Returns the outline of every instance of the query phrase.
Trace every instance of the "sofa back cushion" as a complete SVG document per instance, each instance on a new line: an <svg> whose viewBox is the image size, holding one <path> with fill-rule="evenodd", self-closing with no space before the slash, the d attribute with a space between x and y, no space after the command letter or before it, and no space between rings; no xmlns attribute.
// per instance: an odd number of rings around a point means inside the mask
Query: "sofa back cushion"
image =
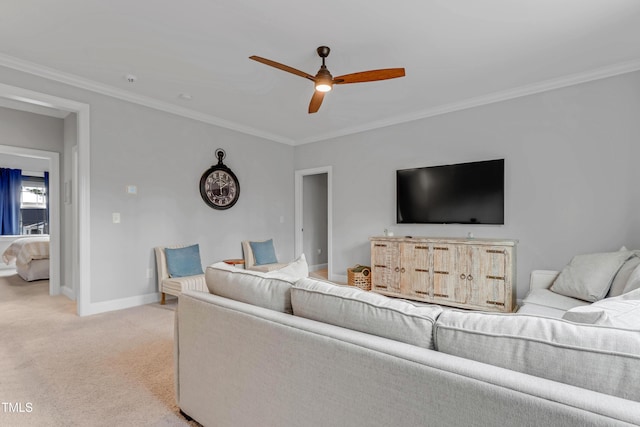
<svg viewBox="0 0 640 427"><path fill-rule="evenodd" d="M495 314L452 310L445 311L439 316L434 329L435 346L438 351L565 383L640 402L640 334L635 331L592 325L582 325L558 319L512 314Z"/></svg>
<svg viewBox="0 0 640 427"><path fill-rule="evenodd" d="M265 273L235 268L222 262L207 266L205 274L206 283L210 293L254 305L286 313L292 314L291 301L291 287L298 278L285 276L273 277L267 277Z"/></svg>
<svg viewBox="0 0 640 427"><path fill-rule="evenodd" d="M442 308L436 305L421 305L387 297L350 286L338 286L328 282L308 278L299 280L292 289L291 294L293 311L294 315L311 319L358 331L367 333L426 348L433 349L433 338L432 334L433 326L438 315L442 312Z"/></svg>

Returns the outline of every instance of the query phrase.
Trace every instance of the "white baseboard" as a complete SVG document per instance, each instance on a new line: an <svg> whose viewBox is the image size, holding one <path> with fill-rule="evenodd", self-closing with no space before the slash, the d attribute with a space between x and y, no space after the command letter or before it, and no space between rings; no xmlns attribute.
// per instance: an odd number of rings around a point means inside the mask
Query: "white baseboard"
<svg viewBox="0 0 640 427"><path fill-rule="evenodd" d="M309 271L315 271L328 268L328 264L326 263L322 264L310 265L309 267Z"/></svg>
<svg viewBox="0 0 640 427"><path fill-rule="evenodd" d="M91 303L88 311L85 315L91 315L106 312L119 310L148 304L160 301L160 293L149 294L143 295L120 299L95 303Z"/></svg>
<svg viewBox="0 0 640 427"><path fill-rule="evenodd" d="M65 286L63 286L59 289L61 289L61 293L70 299L74 301L76 300L76 296L75 293L72 288Z"/></svg>

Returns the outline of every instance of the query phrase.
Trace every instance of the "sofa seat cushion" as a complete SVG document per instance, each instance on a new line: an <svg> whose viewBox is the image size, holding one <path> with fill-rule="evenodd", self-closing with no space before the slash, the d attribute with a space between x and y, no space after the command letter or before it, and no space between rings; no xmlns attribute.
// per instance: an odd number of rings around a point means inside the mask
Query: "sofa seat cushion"
<svg viewBox="0 0 640 427"><path fill-rule="evenodd" d="M517 314L532 315L537 316L554 318L561 319L567 311L561 309L540 305L528 303L529 304L524 304L517 309Z"/></svg>
<svg viewBox="0 0 640 427"><path fill-rule="evenodd" d="M434 331L435 346L438 351L470 359L612 395L640 402L640 334L636 331L593 325L578 324L562 320L516 314L497 314L448 310L441 313L437 320Z"/></svg>
<svg viewBox="0 0 640 427"><path fill-rule="evenodd" d="M558 294L548 289L532 289L522 302L523 306L530 304L552 308L563 311L566 311L575 307L589 305L590 303L586 301Z"/></svg>
<svg viewBox="0 0 640 427"><path fill-rule="evenodd" d="M254 305L290 314L292 313L291 302L291 288L297 277L266 277L265 273L236 268L223 262L220 262L207 267L205 274L206 284L210 293Z"/></svg>
<svg viewBox="0 0 640 427"><path fill-rule="evenodd" d="M281 269L285 267L287 267L288 263L272 263L274 264L257 265L253 265L250 269L249 271L253 271L262 272L264 273L273 271Z"/></svg>
<svg viewBox="0 0 640 427"><path fill-rule="evenodd" d="M208 292L205 280L205 275L202 274L192 276L167 278L163 280L161 292L167 293L173 295L178 295L185 290L191 290L203 292Z"/></svg>
<svg viewBox="0 0 640 427"><path fill-rule="evenodd" d="M414 304L404 300L390 298L354 287L348 286L338 286L328 282L308 278L299 280L292 289L291 294L294 315L311 319L358 331L367 333L426 348L433 349L433 339L432 334L433 326L438 315L444 310L438 305Z"/></svg>

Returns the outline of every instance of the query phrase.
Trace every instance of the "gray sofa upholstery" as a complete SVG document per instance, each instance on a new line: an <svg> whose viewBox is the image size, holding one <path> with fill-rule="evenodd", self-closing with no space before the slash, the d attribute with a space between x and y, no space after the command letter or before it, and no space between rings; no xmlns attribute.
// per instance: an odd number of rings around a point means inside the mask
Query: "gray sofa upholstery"
<svg viewBox="0 0 640 427"><path fill-rule="evenodd" d="M311 300L315 316L322 316L317 295L293 298L293 315L264 307L260 298L254 304L204 292L184 291L180 297L176 315L175 358L177 402L182 411L205 426L463 426L517 425L576 426L594 425L607 426L640 424L640 403L635 398L625 398L514 370L475 360L473 353L461 358L456 353L468 345L460 345L461 333L474 335L473 324L467 329L464 312L432 311L444 320L433 327L436 350L357 330L360 320L351 316L346 319L352 329L296 315L296 304ZM364 312L381 312L385 303L369 296L354 294L350 290L340 290L339 306L353 303L363 307ZM292 289L321 294L330 299L338 297L324 285L316 285L305 279L290 284ZM526 324L528 316L540 323L535 316L486 314L481 323L513 317ZM630 372L631 396L637 396L638 371ZM491 346L496 334L483 334L480 345ZM244 287L254 275L233 278L234 283ZM557 319L546 319L551 322L560 322L571 328L579 326ZM403 310L397 302L390 309L395 315ZM428 317L412 307L408 315ZM222 280L219 273L207 277ZM448 352L436 351L439 345ZM210 286L211 291L225 287ZM244 274L231 271L229 275Z"/></svg>

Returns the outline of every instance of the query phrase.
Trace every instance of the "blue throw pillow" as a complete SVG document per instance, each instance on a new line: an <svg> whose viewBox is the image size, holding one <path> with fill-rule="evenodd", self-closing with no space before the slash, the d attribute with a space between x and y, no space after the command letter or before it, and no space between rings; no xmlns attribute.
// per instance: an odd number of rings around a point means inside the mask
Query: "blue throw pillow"
<svg viewBox="0 0 640 427"><path fill-rule="evenodd" d="M165 253L169 275L171 277L183 277L203 274L199 250L199 245L195 244L187 247L174 249L169 248L165 248Z"/></svg>
<svg viewBox="0 0 640 427"><path fill-rule="evenodd" d="M254 256L256 265L260 265L276 263L278 262L276 256L272 238L268 240L263 242L249 242Z"/></svg>

